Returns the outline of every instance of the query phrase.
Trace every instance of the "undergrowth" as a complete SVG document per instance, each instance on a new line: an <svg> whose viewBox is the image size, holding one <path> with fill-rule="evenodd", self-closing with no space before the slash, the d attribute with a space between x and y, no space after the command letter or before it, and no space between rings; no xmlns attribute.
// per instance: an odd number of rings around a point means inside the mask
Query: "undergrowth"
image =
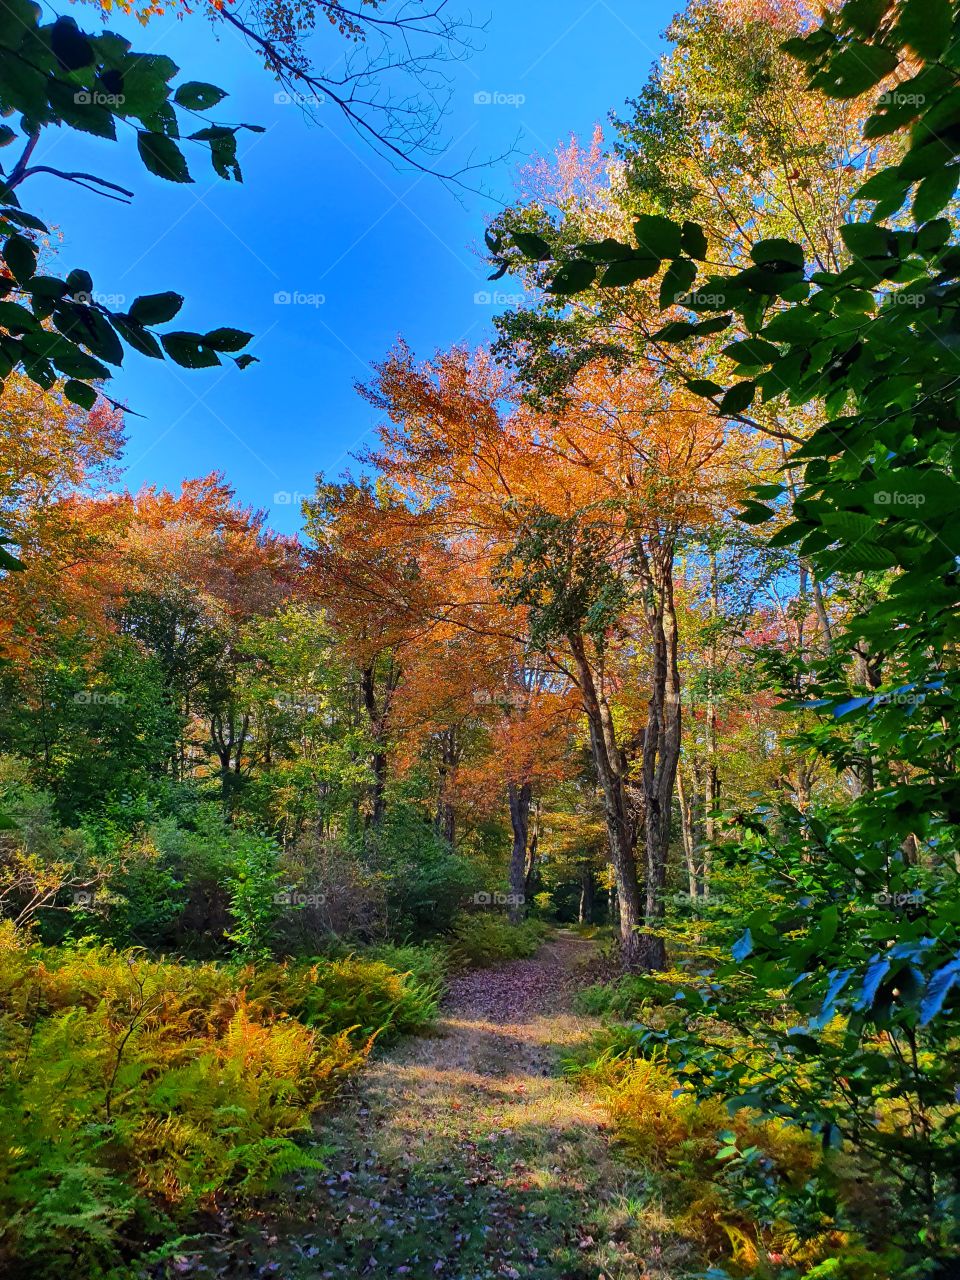
<svg viewBox="0 0 960 1280"><path fill-rule="evenodd" d="M868 1247L862 1229L872 1219L881 1227L882 1193L867 1182L846 1153L828 1148L810 1132L720 1098L700 1098L646 1042L650 1025L668 1026L675 1012L654 993L650 978L629 974L609 984L596 984L578 993L580 1011L608 1019L601 1029L567 1056L563 1069L603 1103L620 1147L644 1172L676 1231L696 1244L711 1280L738 1277L767 1280L887 1280L898 1273L902 1258L897 1249Z"/></svg>
<svg viewBox="0 0 960 1280"><path fill-rule="evenodd" d="M475 913L461 916L454 922L449 943L450 958L454 967L484 967L532 955L539 947L547 933L547 927L537 920L529 919L515 925L500 915Z"/></svg>
<svg viewBox="0 0 960 1280"><path fill-rule="evenodd" d="M194 1210L212 1207L221 1191L241 1196L262 1192L291 1170L322 1164L310 1133L310 1113L333 1098L342 1082L363 1064L377 1038L418 1029L434 1018L439 995L438 974L422 978L409 963L401 973L383 959L353 957L311 964L253 965L184 964L100 945L40 949L7 927L0 936L0 1270L13 1280L47 1274L67 1264L89 1279L132 1275L128 1262L162 1236L173 1237Z"/></svg>

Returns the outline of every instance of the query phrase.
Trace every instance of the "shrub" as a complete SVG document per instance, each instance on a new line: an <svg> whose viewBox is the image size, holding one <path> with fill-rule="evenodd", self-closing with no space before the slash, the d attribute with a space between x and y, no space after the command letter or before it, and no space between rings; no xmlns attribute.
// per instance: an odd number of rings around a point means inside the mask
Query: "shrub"
<svg viewBox="0 0 960 1280"><path fill-rule="evenodd" d="M382 960L355 957L306 965L228 966L157 961L102 945L52 949L33 948L7 924L0 931L0 1271L12 1277L52 1273L67 1264L92 1277L103 1275L159 1235L175 1235L170 1220L213 1202L221 1188L242 1194L263 1191L282 1173L318 1162L296 1139L309 1136L311 1111L333 1097L343 1079L362 1065L378 1033L395 1034L423 1026L435 1013L439 984L413 972L399 973Z"/></svg>
<svg viewBox="0 0 960 1280"><path fill-rule="evenodd" d="M597 983L582 989L576 994L574 1003L578 1011L596 1017L612 1016L618 1018L631 1018L635 1015L641 1003L648 994L648 985L643 978L633 975L626 975L611 983Z"/></svg>
<svg viewBox="0 0 960 1280"><path fill-rule="evenodd" d="M516 925L510 923L505 917L490 913L484 914L477 913L459 917L455 922L451 933L450 952L452 962L459 967L483 967L534 954L546 933L545 925L537 921L528 920Z"/></svg>
<svg viewBox="0 0 960 1280"><path fill-rule="evenodd" d="M565 1063L565 1068L599 1096L612 1121L619 1146L648 1173L679 1232L699 1243L704 1255L725 1265L710 1269L710 1276L764 1278L830 1275L838 1280L884 1280L897 1272L901 1257L895 1249L875 1254L851 1232L843 1207L844 1198L863 1194L862 1183L843 1155L825 1149L815 1135L733 1103L733 1114L720 1098L704 1100L672 1074L665 1058L641 1056L644 1028L613 1024Z"/></svg>
<svg viewBox="0 0 960 1280"><path fill-rule="evenodd" d="M400 973L383 961L354 956L341 959L320 961L311 965L267 966L250 972L250 988L260 999L275 999L304 1023L326 1034L345 1032L365 1040L379 1037L385 1040L422 1029L430 1024L436 1015L442 985L440 981L422 980L411 972Z"/></svg>
<svg viewBox="0 0 960 1280"><path fill-rule="evenodd" d="M227 935L244 959L255 961L270 960L279 914L277 899L281 886L281 874L278 850L269 838L252 833L238 832L234 839L234 864L226 880L233 926Z"/></svg>
<svg viewBox="0 0 960 1280"><path fill-rule="evenodd" d="M416 981L425 985L435 984L440 988L444 984L449 966L449 956L441 945L427 943L413 944L381 943L366 949L363 953L363 957L380 961L403 974L411 974Z"/></svg>

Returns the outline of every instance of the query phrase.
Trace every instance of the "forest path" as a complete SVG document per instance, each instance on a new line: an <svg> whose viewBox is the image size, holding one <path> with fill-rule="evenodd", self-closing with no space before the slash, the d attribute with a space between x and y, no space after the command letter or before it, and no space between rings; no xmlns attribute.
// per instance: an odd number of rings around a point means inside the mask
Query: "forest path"
<svg viewBox="0 0 960 1280"><path fill-rule="evenodd" d="M222 1250L220 1276L275 1276L285 1280L393 1280L477 1280L542 1278L546 1280L673 1280L666 1253L674 1247L667 1222L661 1224L640 1176L612 1152L600 1107L559 1073L558 1052L586 1038L599 1024L572 1011L573 994L585 981L595 944L566 933L554 933L535 956L453 979L434 1035L406 1039L369 1065L346 1100L319 1116L317 1137L330 1150L324 1172L299 1179L283 1217L263 1222Z"/></svg>

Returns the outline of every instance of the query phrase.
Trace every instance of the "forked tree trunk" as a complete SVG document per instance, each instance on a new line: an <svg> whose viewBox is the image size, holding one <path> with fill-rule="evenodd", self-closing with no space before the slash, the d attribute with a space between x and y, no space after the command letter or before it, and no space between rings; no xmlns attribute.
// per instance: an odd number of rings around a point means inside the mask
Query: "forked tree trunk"
<svg viewBox="0 0 960 1280"><path fill-rule="evenodd" d="M666 964L665 939L637 932L642 928L662 929L673 798L681 745L681 714L678 651L678 627L673 588L673 539L665 535L649 550L640 540L634 547L651 643L652 663L647 721L642 741L640 786L630 776L630 758L617 739L615 726L598 673L588 657L586 639L580 630L567 634L589 727L592 753L601 787L611 860L614 867L618 895L622 960L625 969L663 969ZM638 874L637 850L642 835L644 881L642 893Z"/></svg>
<svg viewBox="0 0 960 1280"><path fill-rule="evenodd" d="M627 764L624 754L617 742L610 710L598 687L594 672L588 659L583 635L573 632L568 638L577 668L578 681L589 726L592 752L601 787L611 861L614 867L618 895L621 950L624 969L643 968L642 939L637 931L644 923L643 909L636 864L637 831L632 812L633 802L628 789Z"/></svg>

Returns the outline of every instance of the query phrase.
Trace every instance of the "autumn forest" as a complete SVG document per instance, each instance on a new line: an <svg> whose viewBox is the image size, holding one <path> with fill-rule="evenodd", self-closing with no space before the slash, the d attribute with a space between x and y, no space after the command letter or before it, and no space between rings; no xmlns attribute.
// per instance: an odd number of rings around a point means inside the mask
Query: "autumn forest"
<svg viewBox="0 0 960 1280"><path fill-rule="evenodd" d="M72 136L133 154L143 185L241 181L241 144L262 126L228 123L224 91L149 46L159 23L211 24L269 85L333 105L376 163L413 166L422 181L472 191L473 169L452 175L430 147L432 60L465 56L465 30L442 2L208 1L197 7L77 3L60 12L9 0L0 28L0 1265L3 1276L159 1280L180 1276L445 1280L956 1280L960 1275L960 800L957 698L960 496L960 1L950 0L693 0L671 21L663 52L596 129L512 162L513 198L477 207L475 253L490 279L516 291L478 341L369 348L353 394L376 426L303 500L299 532L278 531L223 468L169 485L125 478L136 408L111 381L132 361L169 362L188 380L220 365L229 380L309 377L297 363L271 373L240 313L204 333L176 329L191 300L168 288L114 305L68 252L74 188L133 196L110 178L70 167ZM30 204L39 172L61 178L56 223ZM377 98L379 81L401 67L418 96Z"/></svg>

